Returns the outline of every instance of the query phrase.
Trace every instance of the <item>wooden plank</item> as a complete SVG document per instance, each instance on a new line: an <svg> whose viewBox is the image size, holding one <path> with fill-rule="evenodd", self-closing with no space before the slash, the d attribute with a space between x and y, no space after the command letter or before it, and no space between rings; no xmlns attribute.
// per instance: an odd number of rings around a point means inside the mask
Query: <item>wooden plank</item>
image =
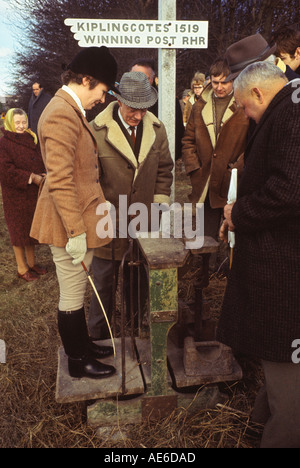
<svg viewBox="0 0 300 468"><path fill-rule="evenodd" d="M59 348L58 355L58 366L56 392L56 400L60 403L65 403L97 399L101 399L115 397L121 394L122 378L121 351L121 339L115 339L116 351L116 359L112 356L104 359L100 362L115 366L117 371L113 376L99 380L87 378L78 379L70 377L68 370L68 360L62 347ZM126 362L126 395L134 395L144 393L144 384L136 356L132 357L131 346L131 342L130 338L126 338L125 348ZM111 345L110 339L100 342L104 345Z"/></svg>
<svg viewBox="0 0 300 468"><path fill-rule="evenodd" d="M202 254L209 254L217 252L219 247L219 243L212 238L213 237L204 236L203 244L200 248L196 248L196 242L195 244L195 248L190 248L190 252L193 254L201 255ZM191 243L195 242L195 237L193 238L184 238L184 242L187 242Z"/></svg>
<svg viewBox="0 0 300 468"><path fill-rule="evenodd" d="M189 255L189 251L185 247L181 239L171 238L163 238L160 234L160 238L138 238L137 241L144 257L148 265L149 269L160 269L177 268L184 265Z"/></svg>

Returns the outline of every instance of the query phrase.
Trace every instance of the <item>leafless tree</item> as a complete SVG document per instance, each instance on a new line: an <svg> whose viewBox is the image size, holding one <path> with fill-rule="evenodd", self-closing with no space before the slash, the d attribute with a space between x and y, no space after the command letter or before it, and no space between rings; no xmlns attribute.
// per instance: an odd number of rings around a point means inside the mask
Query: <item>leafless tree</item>
<svg viewBox="0 0 300 468"><path fill-rule="evenodd" d="M15 24L20 25L19 40L20 46L15 56L12 77L19 105L27 106L33 80L38 79L52 95L60 85L60 77L62 70L62 64L67 63L78 52L79 47L70 30L64 23L65 18L146 19L157 19L158 11L158 0L88 0L7 0L15 9ZM181 49L177 51L177 91L180 96L183 89L188 87L194 72L198 70L207 73L211 64L216 57L222 55L230 44L259 31L268 41L275 29L284 24L297 23L300 7L300 0L177 0L177 20L209 20L208 49ZM111 49L118 62L120 77L134 59L141 56L157 59L157 49Z"/></svg>

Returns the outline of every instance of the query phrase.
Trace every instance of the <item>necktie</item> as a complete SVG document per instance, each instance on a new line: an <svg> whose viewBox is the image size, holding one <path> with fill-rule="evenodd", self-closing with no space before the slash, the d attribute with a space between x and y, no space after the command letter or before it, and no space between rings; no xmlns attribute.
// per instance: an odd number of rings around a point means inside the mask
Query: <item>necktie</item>
<svg viewBox="0 0 300 468"><path fill-rule="evenodd" d="M130 126L130 130L131 134L130 134L133 145L134 147L135 145L136 138L135 135L135 128L136 127Z"/></svg>

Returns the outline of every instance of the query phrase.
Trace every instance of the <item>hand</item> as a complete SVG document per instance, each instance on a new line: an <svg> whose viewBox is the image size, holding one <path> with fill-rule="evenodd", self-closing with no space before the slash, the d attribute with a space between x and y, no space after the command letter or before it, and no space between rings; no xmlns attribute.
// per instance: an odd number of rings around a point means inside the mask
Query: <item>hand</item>
<svg viewBox="0 0 300 468"><path fill-rule="evenodd" d="M66 245L66 250L69 255L74 259L72 262L75 266L83 261L87 251L86 234L87 233L84 233L72 238L69 238L68 242Z"/></svg>
<svg viewBox="0 0 300 468"><path fill-rule="evenodd" d="M200 195L199 193L198 195L198 188L201 182L202 176L202 171L198 168L189 174L192 187L192 192L189 196L190 203L191 202L197 203L199 201Z"/></svg>
<svg viewBox="0 0 300 468"><path fill-rule="evenodd" d="M234 203L232 204L227 204L224 208L224 215L226 222L227 220L228 230L230 231L234 231L235 229L235 227L232 221L232 219L231 215L234 204Z"/></svg>
<svg viewBox="0 0 300 468"><path fill-rule="evenodd" d="M46 177L46 173L38 174L32 173L31 176L31 182L38 186L40 186L40 185L45 178Z"/></svg>
<svg viewBox="0 0 300 468"><path fill-rule="evenodd" d="M224 220L220 228L219 232L219 236L220 240L227 244L228 240L228 224L226 220Z"/></svg>
<svg viewBox="0 0 300 468"><path fill-rule="evenodd" d="M44 175L36 174L32 173L31 176L32 183L33 183L38 186L39 186L44 178Z"/></svg>

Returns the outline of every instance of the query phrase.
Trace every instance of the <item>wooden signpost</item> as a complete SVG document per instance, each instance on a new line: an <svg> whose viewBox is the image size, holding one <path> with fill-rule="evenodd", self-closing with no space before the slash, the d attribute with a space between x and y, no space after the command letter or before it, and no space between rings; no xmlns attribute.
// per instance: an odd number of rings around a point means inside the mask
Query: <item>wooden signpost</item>
<svg viewBox="0 0 300 468"><path fill-rule="evenodd" d="M158 72L159 82L158 105L158 116L166 127L171 155L175 162L175 110L176 88L176 49L201 48L208 48L208 21L176 21L176 0L159 0L158 20L153 20L85 19L67 18L64 23L71 28L75 38L81 47L100 46L104 45L110 48L147 48L158 49ZM170 202L174 202L174 183Z"/></svg>

